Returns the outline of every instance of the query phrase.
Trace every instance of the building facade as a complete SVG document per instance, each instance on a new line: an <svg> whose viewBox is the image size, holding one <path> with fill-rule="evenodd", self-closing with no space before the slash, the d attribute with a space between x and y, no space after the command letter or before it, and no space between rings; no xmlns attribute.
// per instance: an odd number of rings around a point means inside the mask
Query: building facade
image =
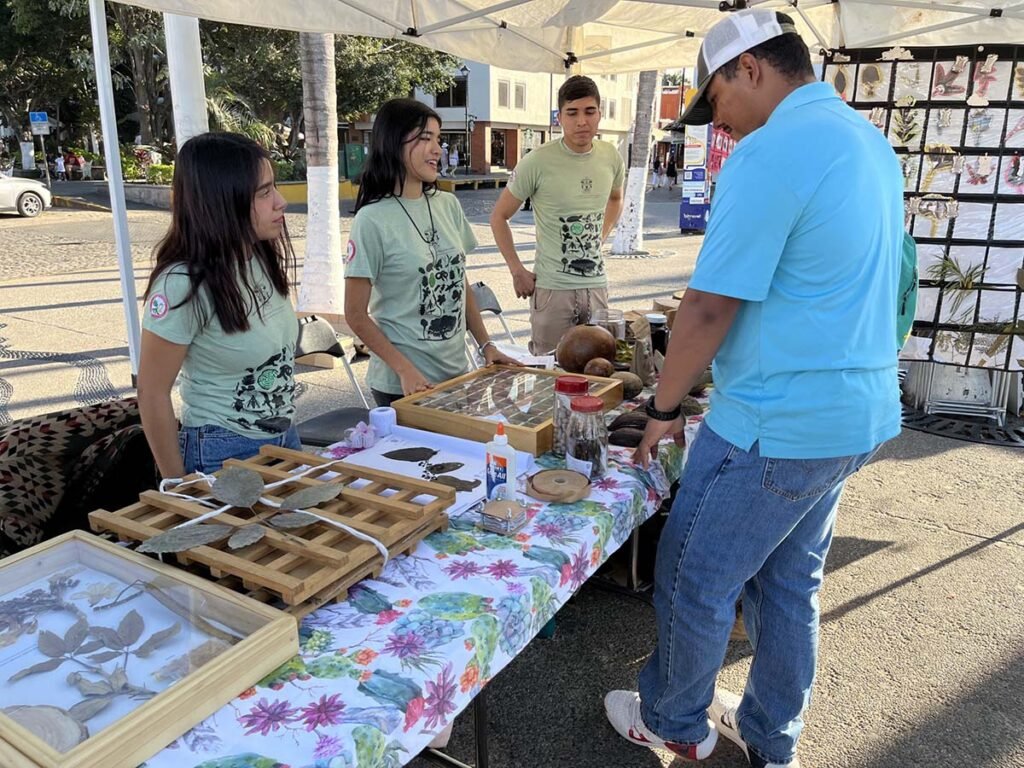
<svg viewBox="0 0 1024 768"><path fill-rule="evenodd" d="M417 91L414 97L436 109L442 119L443 141L459 150L460 174L469 171L478 174L512 170L525 152L561 135L557 120L557 91L565 77L503 69L478 62L466 62L464 68L457 73L454 85L446 92L433 95ZM600 76L595 78L602 96L602 119L599 137L615 144L626 159L634 112L637 78L635 74Z"/></svg>

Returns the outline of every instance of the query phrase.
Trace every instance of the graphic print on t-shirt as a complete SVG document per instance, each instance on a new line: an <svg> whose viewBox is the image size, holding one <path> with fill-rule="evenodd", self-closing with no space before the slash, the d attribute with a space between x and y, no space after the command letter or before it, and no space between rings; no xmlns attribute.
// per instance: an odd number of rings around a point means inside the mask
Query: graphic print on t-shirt
<svg viewBox="0 0 1024 768"><path fill-rule="evenodd" d="M428 341L442 341L452 338L462 326L463 298L465 279L464 254L457 250L438 253L439 240L437 231L429 232L432 261L425 267L420 267L420 322L422 329L422 339Z"/></svg>
<svg viewBox="0 0 1024 768"><path fill-rule="evenodd" d="M293 359L292 354L287 348L283 348L258 366L246 369L246 375L236 384L233 408L240 415L230 420L247 429L258 429L271 434L284 433L291 425L291 408L286 416L281 413L292 401L295 388Z"/></svg>
<svg viewBox="0 0 1024 768"><path fill-rule="evenodd" d="M562 255L561 261L563 273L588 277L596 277L604 274L604 265L600 250L603 213L587 213L583 214L559 217Z"/></svg>

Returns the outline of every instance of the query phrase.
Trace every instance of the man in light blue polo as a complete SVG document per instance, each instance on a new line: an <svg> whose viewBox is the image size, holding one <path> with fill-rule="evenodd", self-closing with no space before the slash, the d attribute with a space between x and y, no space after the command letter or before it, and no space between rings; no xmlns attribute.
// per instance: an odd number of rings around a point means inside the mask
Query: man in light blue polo
<svg viewBox="0 0 1024 768"><path fill-rule="evenodd" d="M897 301L903 231L902 177L897 159L882 133L840 100L831 85L815 81L808 51L789 17L764 8L727 14L705 37L698 58L698 93L682 117L689 124L713 123L740 141L721 172L705 239L694 273L676 317L661 380L647 410L651 420L635 457L646 466L664 435L681 433L678 404L713 358L715 383L710 411L691 450L657 554L655 596L659 643L639 677L639 692L613 691L605 700L609 721L622 736L639 745L666 749L693 761L709 756L720 732L741 746L754 768L796 768L796 748L813 682L817 653L818 593L843 483L900 429L896 333ZM715 688L739 597L755 654L743 698Z"/></svg>

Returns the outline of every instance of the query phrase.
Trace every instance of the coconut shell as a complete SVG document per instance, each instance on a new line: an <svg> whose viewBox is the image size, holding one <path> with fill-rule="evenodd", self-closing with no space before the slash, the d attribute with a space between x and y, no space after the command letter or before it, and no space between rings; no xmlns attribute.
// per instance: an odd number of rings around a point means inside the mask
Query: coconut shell
<svg viewBox="0 0 1024 768"><path fill-rule="evenodd" d="M607 361L616 358L616 338L607 330L599 326L575 326L564 334L556 349L556 358L560 367L571 373L582 373L588 362L596 358L602 358Z"/></svg>
<svg viewBox="0 0 1024 768"><path fill-rule="evenodd" d="M637 447L643 439L644 431L640 429L630 428L619 428L609 434L609 442L611 445L628 447Z"/></svg>
<svg viewBox="0 0 1024 768"><path fill-rule="evenodd" d="M608 359L598 357L591 360L585 365L583 373L590 376L606 377L611 377L615 373L615 369L613 365Z"/></svg>
<svg viewBox="0 0 1024 768"><path fill-rule="evenodd" d="M623 382L623 397L628 400L637 397L643 390L643 383L639 376L629 371L623 371L612 374L612 378L618 379Z"/></svg>
<svg viewBox="0 0 1024 768"><path fill-rule="evenodd" d="M645 429L649 418L643 411L638 410L619 415L613 420L609 426L609 430L613 431L625 428L630 428L642 430Z"/></svg>
<svg viewBox="0 0 1024 768"><path fill-rule="evenodd" d="M683 399L680 405L683 416L689 416L700 415L705 411L703 407L693 396L688 396Z"/></svg>

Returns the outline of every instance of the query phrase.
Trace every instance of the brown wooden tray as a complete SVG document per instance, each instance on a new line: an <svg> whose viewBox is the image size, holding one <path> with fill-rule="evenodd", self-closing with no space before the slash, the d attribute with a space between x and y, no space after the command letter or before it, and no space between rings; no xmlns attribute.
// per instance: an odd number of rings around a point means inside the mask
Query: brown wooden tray
<svg viewBox="0 0 1024 768"><path fill-rule="evenodd" d="M342 599L348 587L367 576L378 574L384 560L376 547L326 523L317 521L304 528L269 532L257 544L231 551L224 541L173 555L182 566L199 566L214 579L267 603L279 598L299 616L332 599ZM275 446L264 446L259 456L243 461L229 460L224 467L243 467L257 471L266 483L286 478L301 467L318 466L317 470L263 495L275 501L305 487L327 483L346 486L339 497L316 508L317 515L341 522L380 541L392 556L409 551L429 533L447 528L446 508L455 501L456 490L441 484L349 464ZM113 532L125 540L143 541L211 510L208 506L150 491L141 495L140 502L116 512L98 510L88 515L93 530ZM245 510L233 509L209 521L243 526L267 517L278 510L257 502L254 518ZM180 491L195 498L209 495L206 487L190 486ZM370 483L358 489L350 486L362 480ZM326 473L337 473L328 479L319 479Z"/></svg>
<svg viewBox="0 0 1024 768"><path fill-rule="evenodd" d="M398 422L403 425L486 443L493 438L499 419L504 420L509 441L515 448L538 456L552 449L553 439L554 379L567 374L563 371L551 371L495 365L487 367L444 382L427 391L408 396L393 403ZM602 399L606 410L617 406L623 399L622 382L616 379L586 376L591 383L590 394ZM529 391L524 377L533 377Z"/></svg>

